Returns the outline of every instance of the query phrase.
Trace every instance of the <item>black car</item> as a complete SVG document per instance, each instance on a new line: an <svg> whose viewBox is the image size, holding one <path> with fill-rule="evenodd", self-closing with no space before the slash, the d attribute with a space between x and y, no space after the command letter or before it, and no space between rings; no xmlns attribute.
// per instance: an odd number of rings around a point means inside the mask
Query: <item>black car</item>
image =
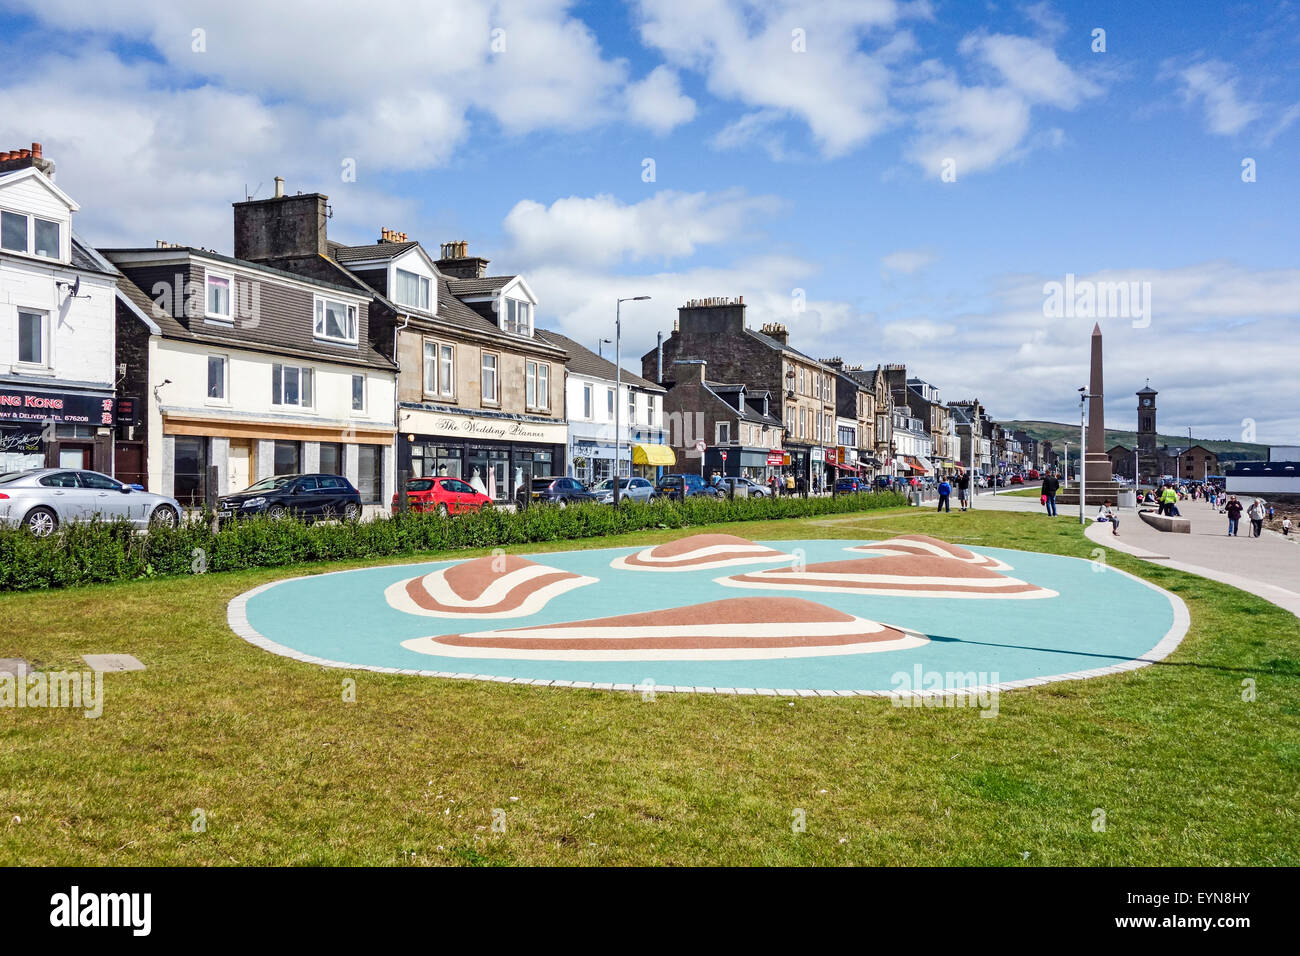
<svg viewBox="0 0 1300 956"><path fill-rule="evenodd" d="M684 497L702 496L725 497L725 491L709 486L701 476L691 473L683 474L666 474L661 477L655 487L654 497L678 501Z"/></svg>
<svg viewBox="0 0 1300 956"><path fill-rule="evenodd" d="M359 493L345 477L326 474L280 475L261 479L243 491L218 499L218 513L219 519L233 519L262 515L276 519L292 516L313 520L337 518L353 521L361 516L361 502Z"/></svg>
<svg viewBox="0 0 1300 956"><path fill-rule="evenodd" d="M516 504L522 508L537 504L552 504L565 509L569 504L597 501L598 496L589 491L579 480L568 477L534 477L528 484L520 487L516 493Z"/></svg>

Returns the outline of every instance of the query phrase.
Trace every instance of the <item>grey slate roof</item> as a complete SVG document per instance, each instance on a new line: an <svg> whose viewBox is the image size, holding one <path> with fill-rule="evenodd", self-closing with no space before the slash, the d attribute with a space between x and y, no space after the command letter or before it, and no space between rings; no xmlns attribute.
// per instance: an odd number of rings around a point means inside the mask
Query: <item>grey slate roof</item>
<svg viewBox="0 0 1300 956"><path fill-rule="evenodd" d="M711 382L706 380L703 385L720 398L734 411L746 421L779 427L783 427L783 422L770 415L763 415L761 411L761 401L756 403L749 398L749 387L740 384ZM723 396L732 396L739 392L743 387L746 392L745 410L741 411L736 408L734 397L729 400ZM755 393L760 394L767 390L758 388Z"/></svg>
<svg viewBox="0 0 1300 956"><path fill-rule="evenodd" d="M591 351L572 339L552 330L539 328L535 330L537 336L566 351L569 356L568 368L573 374L584 375L608 381L614 381L616 374L615 364ZM662 392L667 391L661 386L623 369L621 380L629 385L649 391Z"/></svg>
<svg viewBox="0 0 1300 956"><path fill-rule="evenodd" d="M451 291L457 296L480 294L494 291L504 286L518 276L512 275L467 279L449 278L448 280Z"/></svg>
<svg viewBox="0 0 1300 956"><path fill-rule="evenodd" d="M332 242L328 243L329 250L333 258L340 263L378 259L388 259L393 258L419 245L418 241L410 241L402 243L385 242L354 246L346 246Z"/></svg>

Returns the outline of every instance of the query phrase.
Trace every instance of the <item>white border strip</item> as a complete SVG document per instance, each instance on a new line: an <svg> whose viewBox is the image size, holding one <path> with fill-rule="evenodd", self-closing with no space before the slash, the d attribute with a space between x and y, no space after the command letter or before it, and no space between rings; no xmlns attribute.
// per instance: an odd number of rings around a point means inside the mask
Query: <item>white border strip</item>
<svg viewBox="0 0 1300 956"><path fill-rule="evenodd" d="M663 693L702 693L794 697L967 697L977 692L1006 691L1064 681L1080 680L1137 670L1163 660L1180 645L1190 626L1190 615L1181 597L1126 571L1108 565L1105 572L1121 574L1165 596L1170 602L1174 615L1171 627L1156 645L1142 656L1111 665L1043 677L1035 677L968 688L908 692L875 690L832 690L712 687L660 685L632 685L601 682L525 678L356 664L331 660L309 655L270 640L251 627L246 608L249 600L273 587L293 581L372 569L358 568L295 577L267 583L236 596L228 605L228 624L234 633L249 643L277 655L321 667L403 675L517 684L536 686ZM398 568L438 562L425 561L402 565L381 565L372 567ZM1087 563L1090 559L1053 555ZM564 554L577 552L541 552L552 554Z"/></svg>

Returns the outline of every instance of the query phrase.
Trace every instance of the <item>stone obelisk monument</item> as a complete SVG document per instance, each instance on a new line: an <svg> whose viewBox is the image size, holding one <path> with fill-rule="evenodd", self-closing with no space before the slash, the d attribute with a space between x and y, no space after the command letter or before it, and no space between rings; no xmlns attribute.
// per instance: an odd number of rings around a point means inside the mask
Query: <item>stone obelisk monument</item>
<svg viewBox="0 0 1300 956"><path fill-rule="evenodd" d="M1099 505L1109 501L1117 503L1119 493L1125 489L1113 480L1112 468L1105 444L1104 393L1102 346L1103 339L1099 324L1095 324L1091 337L1091 351L1088 408L1086 448L1084 450L1083 467L1086 480L1086 505ZM1077 484L1062 490L1057 497L1057 503L1075 505L1079 504L1079 490Z"/></svg>
<svg viewBox="0 0 1300 956"><path fill-rule="evenodd" d="M1100 492L1102 484L1110 485L1113 479L1111 462L1106 452L1105 436L1103 368L1102 345L1103 339L1099 324L1095 324L1091 337L1091 354L1088 407L1087 440L1084 463L1087 486L1096 486ZM1093 497L1089 494L1089 504Z"/></svg>

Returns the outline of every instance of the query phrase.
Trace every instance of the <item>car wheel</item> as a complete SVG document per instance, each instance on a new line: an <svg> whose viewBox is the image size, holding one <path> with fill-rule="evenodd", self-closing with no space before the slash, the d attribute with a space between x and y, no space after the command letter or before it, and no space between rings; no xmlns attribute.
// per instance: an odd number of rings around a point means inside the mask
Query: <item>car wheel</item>
<svg viewBox="0 0 1300 956"><path fill-rule="evenodd" d="M437 513L439 517L444 518L449 517L449 509L445 503L440 503L437 507Z"/></svg>
<svg viewBox="0 0 1300 956"><path fill-rule="evenodd" d="M282 520L288 516L288 511L283 505L273 505L266 512L267 516L273 520Z"/></svg>
<svg viewBox="0 0 1300 956"><path fill-rule="evenodd" d="M361 509L358 504L350 502L344 506L343 513L343 520L350 522L356 521L360 517Z"/></svg>
<svg viewBox="0 0 1300 956"><path fill-rule="evenodd" d="M48 507L38 507L31 510L24 519L24 524L35 537L46 537L52 534L58 526L59 522L56 513Z"/></svg>
<svg viewBox="0 0 1300 956"><path fill-rule="evenodd" d="M174 528L177 526L179 519L175 509L166 505L161 505L154 510L150 517L150 526L158 528Z"/></svg>

